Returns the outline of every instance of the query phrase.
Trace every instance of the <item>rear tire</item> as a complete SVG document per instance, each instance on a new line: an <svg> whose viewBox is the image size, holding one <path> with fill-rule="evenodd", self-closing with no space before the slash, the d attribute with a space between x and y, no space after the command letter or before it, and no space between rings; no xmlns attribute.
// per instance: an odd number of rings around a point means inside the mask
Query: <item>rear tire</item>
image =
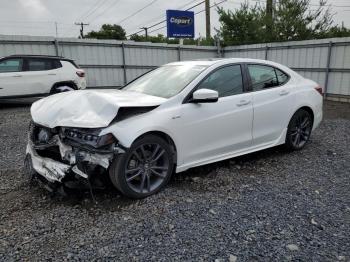
<svg viewBox="0 0 350 262"><path fill-rule="evenodd" d="M294 114L289 123L287 131L286 138L285 147L289 150L291 151L296 150L301 150L307 143L311 135L312 128L313 124L313 120L311 114L307 111L303 109L300 109Z"/></svg>
<svg viewBox="0 0 350 262"><path fill-rule="evenodd" d="M173 171L174 161L174 154L172 149L166 141L159 137L154 135L147 135L135 141L129 149L123 154L116 156L109 170L110 179L115 187L125 196L136 199L143 198L156 193L160 191L169 181Z"/></svg>
<svg viewBox="0 0 350 262"><path fill-rule="evenodd" d="M68 85L64 84L66 85L55 86L52 88L51 93L51 94L55 94L64 92L73 91L77 89L72 86Z"/></svg>

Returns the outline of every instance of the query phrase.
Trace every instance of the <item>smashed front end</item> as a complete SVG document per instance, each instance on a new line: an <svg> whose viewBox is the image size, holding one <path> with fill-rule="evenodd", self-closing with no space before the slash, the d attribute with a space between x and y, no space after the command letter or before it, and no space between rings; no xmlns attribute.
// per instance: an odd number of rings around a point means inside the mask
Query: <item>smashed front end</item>
<svg viewBox="0 0 350 262"><path fill-rule="evenodd" d="M108 169L115 155L124 152L123 148L119 145L115 137L111 134L99 136L101 129L97 128L80 128L64 127L48 128L31 122L29 130L28 144L26 150L26 160L25 158L26 169L31 178L37 178L45 187L51 191L55 190L63 185L69 188L74 188L83 184L91 186L92 180L101 186L102 176Z"/></svg>

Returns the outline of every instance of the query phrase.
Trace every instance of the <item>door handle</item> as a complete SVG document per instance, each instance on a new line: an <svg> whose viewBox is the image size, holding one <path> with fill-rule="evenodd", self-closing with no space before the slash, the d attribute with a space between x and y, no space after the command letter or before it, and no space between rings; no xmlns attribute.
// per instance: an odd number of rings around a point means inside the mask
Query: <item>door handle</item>
<svg viewBox="0 0 350 262"><path fill-rule="evenodd" d="M251 101L247 100L241 100L240 102L235 105L240 106L242 106L250 104Z"/></svg>
<svg viewBox="0 0 350 262"><path fill-rule="evenodd" d="M282 96L290 94L289 93L289 91L285 90L281 90L283 91L280 91L279 95Z"/></svg>
<svg viewBox="0 0 350 262"><path fill-rule="evenodd" d="M13 75L13 77L22 77L22 75Z"/></svg>
<svg viewBox="0 0 350 262"><path fill-rule="evenodd" d="M57 75L54 73L50 73L47 75Z"/></svg>

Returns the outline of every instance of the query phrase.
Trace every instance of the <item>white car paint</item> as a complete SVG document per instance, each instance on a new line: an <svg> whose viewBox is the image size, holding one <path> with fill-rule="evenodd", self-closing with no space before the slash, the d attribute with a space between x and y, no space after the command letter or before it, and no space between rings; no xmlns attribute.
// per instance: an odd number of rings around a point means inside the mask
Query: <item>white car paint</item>
<svg viewBox="0 0 350 262"><path fill-rule="evenodd" d="M48 127L63 126L86 127L103 127L100 136L111 133L116 137L121 145L127 148L139 137L145 133L154 131L166 133L175 143L177 158L176 172L184 171L189 168L249 153L284 143L288 124L293 114L302 107L306 106L310 108L314 114L313 130L317 127L322 119L322 106L323 98L315 89L317 83L304 78L287 67L269 61L244 58L240 59L227 59L208 61L188 61L172 63L171 65L204 65L209 66L202 72L178 94L168 99L142 95L124 91L103 91L97 92L87 91L75 92L71 101L69 95L61 94L46 98L33 104L31 111L34 121ZM198 83L214 70L222 66L236 63L259 63L273 66L282 70L290 75L290 80L282 86L255 92L249 92L220 98L216 103L183 103L184 99L188 96ZM155 109L143 114L137 115L118 122L109 123L118 113L120 107L150 106L160 105Z"/></svg>
<svg viewBox="0 0 350 262"><path fill-rule="evenodd" d="M10 98L45 95L50 93L51 89L55 84L65 82L74 82L74 83L78 89L86 89L86 81L85 77L79 77L76 72L82 70L75 67L71 62L57 58L63 67L47 70L30 71L8 72L0 72L0 98ZM36 59L45 59L45 56L37 56ZM28 58L34 58L30 56L23 56L23 59ZM11 59L11 56L6 58Z"/></svg>
<svg viewBox="0 0 350 262"><path fill-rule="evenodd" d="M165 101L167 99L147 95L139 93L108 89L106 90L87 90L72 92L65 92L50 96L34 103L31 108L31 114L34 122L51 128L58 126L63 126L89 128L106 127L116 116L120 107L156 106Z"/></svg>

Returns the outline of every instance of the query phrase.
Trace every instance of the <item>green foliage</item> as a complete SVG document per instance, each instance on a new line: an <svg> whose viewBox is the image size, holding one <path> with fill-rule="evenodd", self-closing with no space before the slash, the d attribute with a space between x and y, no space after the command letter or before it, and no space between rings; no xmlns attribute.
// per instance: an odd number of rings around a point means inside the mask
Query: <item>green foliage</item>
<svg viewBox="0 0 350 262"><path fill-rule="evenodd" d="M132 40L138 42L144 42L161 43L165 43L178 44L178 40L174 39L168 39L161 34L159 34L156 36L148 36L146 39L146 36L142 35L135 35L137 34L130 36L130 40Z"/></svg>
<svg viewBox="0 0 350 262"><path fill-rule="evenodd" d="M242 4L241 7L233 11L220 8L216 9L219 15L220 27L217 33L224 43L224 45L229 45L248 44L270 42L314 39L321 38L348 36L350 35L349 29L333 25L332 15L330 9L325 1L321 0L319 8L312 7L313 10L310 9L310 0L280 0L275 3L273 14L273 21L271 26L267 26L271 21L267 15L265 5L260 5L250 6L246 3Z"/></svg>
<svg viewBox="0 0 350 262"><path fill-rule="evenodd" d="M282 0L276 5L274 23L274 34L272 40L275 41L302 40L320 38L320 36L329 30L332 23L332 16L329 9L325 9L325 2L320 2L320 7L313 11L309 9L310 0L298 0L294 1L290 0Z"/></svg>
<svg viewBox="0 0 350 262"><path fill-rule="evenodd" d="M98 31L92 31L86 34L85 37L85 38L104 39L127 40L126 39L126 33L124 29L120 26L115 24L103 24L100 30Z"/></svg>
<svg viewBox="0 0 350 262"><path fill-rule="evenodd" d="M156 35L158 36L148 36L146 39L146 36L142 35L135 35L137 34L130 36L130 40L132 40L138 42L143 42L162 43L175 44L179 44L179 39L173 38L166 38L164 35L160 34ZM184 45L195 45L208 46L212 46L216 43L215 42L213 38L209 39L201 38L194 39L190 38L185 38L183 42Z"/></svg>
<svg viewBox="0 0 350 262"><path fill-rule="evenodd" d="M220 29L218 32L219 35L223 40L226 45L236 45L244 43L246 44L255 43L261 42L265 37L264 16L264 10L257 5L251 7L246 3L242 4L240 9L234 11L228 10L227 11L222 8L218 7L219 21L221 25Z"/></svg>

